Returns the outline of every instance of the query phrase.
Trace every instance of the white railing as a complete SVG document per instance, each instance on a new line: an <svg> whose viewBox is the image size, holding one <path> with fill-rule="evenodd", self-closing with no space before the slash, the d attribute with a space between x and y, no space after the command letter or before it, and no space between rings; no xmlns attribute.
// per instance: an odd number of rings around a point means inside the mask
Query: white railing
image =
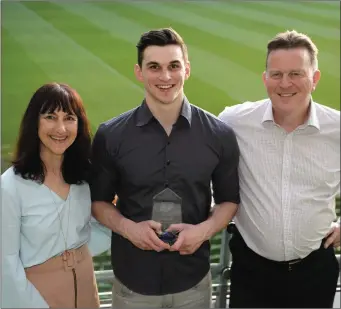
<svg viewBox="0 0 341 309"><path fill-rule="evenodd" d="M229 295L229 269L231 262L231 257L228 244L231 236L225 229L222 234L220 256L219 263L211 263L211 269L213 282L212 287L213 292L212 297L212 302L215 308L226 308L228 303ZM112 270L105 270L101 271L95 271L97 282L98 284L107 283L111 285L114 275ZM101 306L103 308L107 308L111 307L111 296L112 292L111 291L100 292ZM338 298L340 295L340 279L339 277L338 288L337 286ZM337 254L336 256L340 266L340 254Z"/></svg>

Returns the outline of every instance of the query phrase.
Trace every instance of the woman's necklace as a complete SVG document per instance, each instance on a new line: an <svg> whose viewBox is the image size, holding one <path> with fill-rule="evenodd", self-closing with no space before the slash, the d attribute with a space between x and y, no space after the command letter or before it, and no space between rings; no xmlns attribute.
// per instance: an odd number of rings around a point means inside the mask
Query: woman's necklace
<svg viewBox="0 0 341 309"><path fill-rule="evenodd" d="M55 209L57 213L59 221L60 227L60 231L62 235L64 242L65 249L63 253L62 252L62 257L64 261L67 261L70 255L70 253L68 250L67 243L69 224L70 215L71 191L71 186L70 184L69 194L65 203L68 201L68 215L67 224L66 233L64 234L62 223L61 214L62 208L60 212L58 210L58 206L53 196L54 192L48 187L53 200L54 206L55 204Z"/></svg>

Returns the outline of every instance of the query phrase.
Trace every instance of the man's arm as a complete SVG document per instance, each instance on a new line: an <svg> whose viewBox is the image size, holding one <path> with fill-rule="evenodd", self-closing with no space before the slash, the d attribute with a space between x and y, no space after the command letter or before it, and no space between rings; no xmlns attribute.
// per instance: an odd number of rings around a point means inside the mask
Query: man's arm
<svg viewBox="0 0 341 309"><path fill-rule="evenodd" d="M116 233L127 239L137 247L143 250L150 250L161 251L169 248L169 245L165 243L158 238L157 233L161 233L161 224L152 220L144 221L138 223L126 218L116 209L114 205L107 202L99 201L92 202L92 215L105 226L109 228Z"/></svg>
<svg viewBox="0 0 341 309"><path fill-rule="evenodd" d="M218 204L213 207L212 214L207 220L203 222L198 225L202 230L204 234L204 240L208 240L214 236L217 233L226 228L229 223L233 218L237 211L238 205L234 203L228 202L223 202L225 203Z"/></svg>
<svg viewBox="0 0 341 309"><path fill-rule="evenodd" d="M169 249L169 246L159 239L156 233L161 232L161 224L151 220L137 223L123 216L111 202L115 196L119 181L119 172L117 169L115 159L116 149L109 149L108 144L112 147L115 143L112 140L108 142L102 125L96 133L92 147L92 175L90 183L92 206L92 214L95 219L108 228L127 239L137 247L144 250L150 250L161 251L165 249Z"/></svg>
<svg viewBox="0 0 341 309"><path fill-rule="evenodd" d="M238 205L240 202L240 196L239 175L238 171L239 165L240 152L235 133L229 126L223 126L221 135L219 136L222 147L220 162L216 168L212 175L212 187L214 200L216 204L213 209L211 215L207 220L200 224L207 233L206 238L207 240L227 226L234 216L237 211Z"/></svg>
<svg viewBox="0 0 341 309"><path fill-rule="evenodd" d="M92 213L93 217L97 219L101 223L108 228L126 238L127 238L127 231L130 223L134 222L126 218L117 210L113 204L107 202L101 201L93 201L92 204Z"/></svg>

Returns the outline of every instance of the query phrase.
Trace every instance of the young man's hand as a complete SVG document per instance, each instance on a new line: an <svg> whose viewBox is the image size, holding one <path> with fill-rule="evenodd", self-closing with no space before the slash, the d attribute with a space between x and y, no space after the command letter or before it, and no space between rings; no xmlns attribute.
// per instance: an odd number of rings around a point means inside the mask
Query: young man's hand
<svg viewBox="0 0 341 309"><path fill-rule="evenodd" d="M136 223L131 221L127 227L126 225L126 238L131 242L137 247L143 250L154 250L159 252L166 249L170 249L170 246L158 238L157 234L161 233L161 224L152 220L147 220L149 221L144 221Z"/></svg>
<svg viewBox="0 0 341 309"><path fill-rule="evenodd" d="M199 248L206 239L206 234L202 227L203 226L188 224L180 223L182 224L174 224L170 225L167 231L179 231L178 237L175 243L170 247L170 251L179 251L180 255L192 254Z"/></svg>

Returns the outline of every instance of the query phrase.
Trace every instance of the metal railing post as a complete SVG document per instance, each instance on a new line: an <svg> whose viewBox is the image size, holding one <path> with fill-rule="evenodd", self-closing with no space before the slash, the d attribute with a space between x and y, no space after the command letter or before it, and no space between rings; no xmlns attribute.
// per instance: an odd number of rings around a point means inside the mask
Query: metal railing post
<svg viewBox="0 0 341 309"><path fill-rule="evenodd" d="M230 233L228 233L227 229L224 229L222 233L221 241L220 258L220 267L221 265L219 276L219 284L218 288L216 301L215 306L217 308L226 308L226 301L228 293L228 286L229 272L230 272L229 268L230 264L231 256L229 248L229 241L231 237Z"/></svg>

